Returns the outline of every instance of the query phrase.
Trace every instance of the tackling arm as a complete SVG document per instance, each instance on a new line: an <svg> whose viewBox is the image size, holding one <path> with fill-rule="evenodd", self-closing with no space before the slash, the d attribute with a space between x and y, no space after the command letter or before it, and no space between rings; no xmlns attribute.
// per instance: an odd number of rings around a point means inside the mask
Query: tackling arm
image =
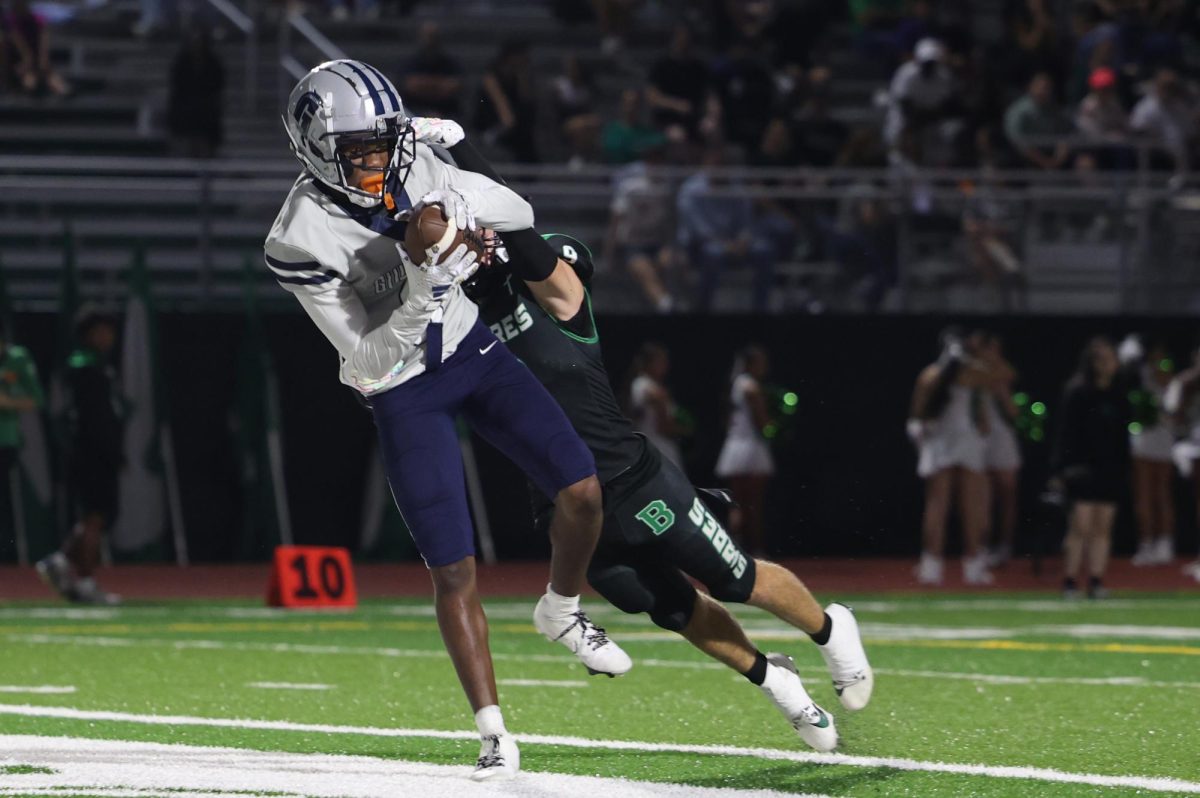
<svg viewBox="0 0 1200 798"><path fill-rule="evenodd" d="M510 254L513 273L526 282L539 304L558 321L570 321L581 312L585 295L584 287L576 272L533 230L533 212L531 206L508 188L493 167L465 138L448 150L461 169L446 165L446 169L453 170L451 185L462 192L473 205L475 196L488 196L493 189L499 189L512 195L528 209L528 224L504 226L491 222L476 204L476 218L481 226L496 229ZM480 186L478 194L470 193L470 186Z"/></svg>

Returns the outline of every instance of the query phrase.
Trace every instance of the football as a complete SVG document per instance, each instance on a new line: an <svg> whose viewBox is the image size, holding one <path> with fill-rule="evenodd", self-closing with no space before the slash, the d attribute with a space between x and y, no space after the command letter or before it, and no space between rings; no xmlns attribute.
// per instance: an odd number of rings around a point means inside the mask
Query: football
<svg viewBox="0 0 1200 798"><path fill-rule="evenodd" d="M411 260L418 265L430 266L442 263L448 254L464 243L478 255L482 257L484 250L484 243L478 231L458 230L447 218L441 205L433 202L413 213L406 226L404 241L405 250Z"/></svg>

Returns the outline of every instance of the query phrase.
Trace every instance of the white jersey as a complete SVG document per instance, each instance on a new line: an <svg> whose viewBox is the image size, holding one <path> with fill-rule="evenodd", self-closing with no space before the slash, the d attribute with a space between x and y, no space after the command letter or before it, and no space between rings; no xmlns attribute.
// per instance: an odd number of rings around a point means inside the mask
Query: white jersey
<svg viewBox="0 0 1200 798"><path fill-rule="evenodd" d="M924 479L946 469L958 467L977 472L983 472L986 468L986 445L984 436L975 424L973 408L976 390L960 385L951 385L949 403L938 418L924 423L919 443L918 475Z"/></svg>
<svg viewBox="0 0 1200 798"><path fill-rule="evenodd" d="M630 393L631 406L634 413L634 428L643 434L665 457L676 465L682 467L682 456L677 442L667 436L659 429L657 417L650 402L650 394L658 385L653 378L643 374L636 377L631 384ZM667 410L672 413L675 409L672 404Z"/></svg>
<svg viewBox="0 0 1200 798"><path fill-rule="evenodd" d="M293 293L320 330L336 348L341 358L340 381L367 395L382 392L424 372L426 328L433 315L430 299L424 280L407 275L400 255L405 225L391 219L382 211L356 207L306 173L295 182L263 245L267 265L283 287ZM415 160L404 186L405 197L396 197L399 207L411 206L434 189L452 188L462 194L474 212L478 225L504 232L532 227L533 209L513 191L481 175L460 170L440 160L427 145L417 143ZM442 360L450 357L478 318L477 307L456 286L441 304L443 316Z"/></svg>
<svg viewBox="0 0 1200 798"><path fill-rule="evenodd" d="M727 434L716 464L715 473L718 477L725 478L748 475L768 476L774 473L774 461L768 445L759 430L748 397L749 392L757 387L757 381L748 374L740 374L733 382L730 397L732 408Z"/></svg>

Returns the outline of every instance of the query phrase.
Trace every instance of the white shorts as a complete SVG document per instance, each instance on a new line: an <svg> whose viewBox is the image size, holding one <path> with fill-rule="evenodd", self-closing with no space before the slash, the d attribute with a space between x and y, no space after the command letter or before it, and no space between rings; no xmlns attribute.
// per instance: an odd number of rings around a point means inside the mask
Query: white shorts
<svg viewBox="0 0 1200 798"><path fill-rule="evenodd" d="M972 471L981 472L986 471L985 445L983 436L975 432L949 432L942 430L937 430L921 441L919 448L918 475L922 478L927 478L939 472L950 468L959 467Z"/></svg>
<svg viewBox="0 0 1200 798"><path fill-rule="evenodd" d="M1174 443L1174 436L1169 426L1160 424L1145 428L1137 435L1130 434L1130 446L1133 457L1154 462L1171 462Z"/></svg>
<svg viewBox="0 0 1200 798"><path fill-rule="evenodd" d="M768 476L774 473L773 457L765 441L736 438L726 438L717 461L715 471L716 476L723 478L738 476Z"/></svg>
<svg viewBox="0 0 1200 798"><path fill-rule="evenodd" d="M985 465L988 471L1014 471L1020 468L1022 464L1022 459L1019 444L1015 433L1007 424L994 422L991 430L985 439Z"/></svg>

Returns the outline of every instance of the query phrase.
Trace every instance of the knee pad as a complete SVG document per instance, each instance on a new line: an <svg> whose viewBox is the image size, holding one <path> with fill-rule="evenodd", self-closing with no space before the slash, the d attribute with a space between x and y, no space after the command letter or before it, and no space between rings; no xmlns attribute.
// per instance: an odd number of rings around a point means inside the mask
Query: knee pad
<svg viewBox="0 0 1200 798"><path fill-rule="evenodd" d="M588 576L589 584L604 598L623 612L630 614L646 613L656 625L669 631L680 632L687 626L693 614L697 591L681 573L655 573L622 564L611 564L602 568L590 570Z"/></svg>
<svg viewBox="0 0 1200 798"><path fill-rule="evenodd" d="M680 632L688 626L694 611L697 595L694 587L687 583L687 589L673 589L656 598L655 608L649 613L651 620L659 627L672 632Z"/></svg>
<svg viewBox="0 0 1200 798"><path fill-rule="evenodd" d="M721 602L738 603L746 603L752 594L756 578L757 570L756 561L751 557L747 557L748 562L746 568L740 577L734 577L732 573L727 574L727 578L716 583L706 585L711 596Z"/></svg>
<svg viewBox="0 0 1200 798"><path fill-rule="evenodd" d="M636 571L631 566L615 564L598 569L589 569L588 576L589 583L604 599L623 612L630 614L650 613L654 608L654 597L638 578Z"/></svg>

